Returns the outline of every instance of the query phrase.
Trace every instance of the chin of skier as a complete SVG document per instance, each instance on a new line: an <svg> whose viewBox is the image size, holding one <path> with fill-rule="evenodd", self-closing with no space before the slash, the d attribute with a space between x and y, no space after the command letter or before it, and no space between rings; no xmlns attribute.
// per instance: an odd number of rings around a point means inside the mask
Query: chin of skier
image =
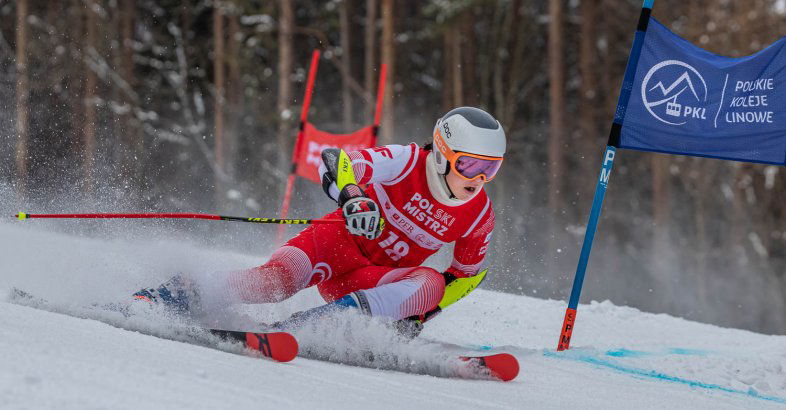
<svg viewBox="0 0 786 410"><path fill-rule="evenodd" d="M162 302L185 312L197 304L204 310L239 303L253 304L279 302L310 286L316 286L328 304L294 315L290 320L279 323L282 327L336 310L355 309L373 317L385 317L396 321L407 318L420 317L437 306L450 279L477 275L488 249L495 220L491 202L484 190L484 185L493 179L500 168L506 148L506 139L502 125L492 116L479 108L461 107L452 110L438 120L434 128L432 143L420 148L417 144L381 146L348 153L357 185L349 183L340 190L336 184L340 151L334 148L323 151L320 172L324 190L340 207L327 218L344 218L346 223L311 225L274 252L267 263L255 268L212 275L197 286L195 292L184 285L185 279L179 275L157 289L145 289L135 294L137 298ZM442 273L421 263L448 243L455 243L452 264Z"/></svg>

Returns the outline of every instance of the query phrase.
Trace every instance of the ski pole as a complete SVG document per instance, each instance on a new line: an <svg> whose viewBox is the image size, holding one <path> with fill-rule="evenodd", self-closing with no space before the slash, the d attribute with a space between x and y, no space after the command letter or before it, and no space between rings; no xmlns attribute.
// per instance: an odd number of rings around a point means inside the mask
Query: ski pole
<svg viewBox="0 0 786 410"><path fill-rule="evenodd" d="M288 219L270 218L238 217L208 214L190 213L93 213L71 214L31 214L20 212L14 216L19 220L48 218L65 219L196 219L228 221L269 224L319 224L344 223L343 219Z"/></svg>

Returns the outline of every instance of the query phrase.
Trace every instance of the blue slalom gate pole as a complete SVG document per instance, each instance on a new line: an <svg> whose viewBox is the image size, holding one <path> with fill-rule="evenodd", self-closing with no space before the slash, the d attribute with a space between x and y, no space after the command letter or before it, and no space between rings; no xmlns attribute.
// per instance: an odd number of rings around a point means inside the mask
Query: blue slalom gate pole
<svg viewBox="0 0 786 410"><path fill-rule="evenodd" d="M629 100L638 63L653 5L654 0L644 0L643 5L620 92L617 106L606 149L604 155L600 175L597 183L591 210L569 300L557 348L558 352L569 348L572 332L574 328L576 315L587 266L601 211L616 151L619 144L622 125Z"/></svg>

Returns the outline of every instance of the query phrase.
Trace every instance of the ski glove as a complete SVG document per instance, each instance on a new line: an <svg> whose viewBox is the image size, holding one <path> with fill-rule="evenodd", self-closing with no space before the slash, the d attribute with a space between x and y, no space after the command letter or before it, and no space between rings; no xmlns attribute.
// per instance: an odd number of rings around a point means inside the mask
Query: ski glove
<svg viewBox="0 0 786 410"><path fill-rule="evenodd" d="M384 222L381 217L379 207L375 201L367 197L359 186L352 184L348 184L342 190L339 196L339 200L346 223L347 230L353 235L364 236L368 239L372 240L379 237L384 227Z"/></svg>

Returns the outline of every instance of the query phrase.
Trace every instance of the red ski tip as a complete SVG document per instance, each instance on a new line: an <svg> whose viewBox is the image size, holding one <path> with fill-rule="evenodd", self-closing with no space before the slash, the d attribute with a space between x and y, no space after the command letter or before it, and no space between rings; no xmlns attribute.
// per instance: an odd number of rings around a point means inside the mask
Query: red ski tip
<svg viewBox="0 0 786 410"><path fill-rule="evenodd" d="M473 368L477 370L487 371L493 377L502 381L510 381L516 378L519 372L519 364L517 359L513 355L506 353L501 353L488 356L460 357L460 359L470 363Z"/></svg>
<svg viewBox="0 0 786 410"><path fill-rule="evenodd" d="M259 351L265 356L279 362L288 362L292 360L297 356L299 347L297 341L294 336L286 332L260 333L246 332L246 344L249 348Z"/></svg>
<svg viewBox="0 0 786 410"><path fill-rule="evenodd" d="M502 353L483 358L487 367L488 367L492 374L503 381L510 381L516 378L520 370L518 360L513 355L506 353Z"/></svg>

